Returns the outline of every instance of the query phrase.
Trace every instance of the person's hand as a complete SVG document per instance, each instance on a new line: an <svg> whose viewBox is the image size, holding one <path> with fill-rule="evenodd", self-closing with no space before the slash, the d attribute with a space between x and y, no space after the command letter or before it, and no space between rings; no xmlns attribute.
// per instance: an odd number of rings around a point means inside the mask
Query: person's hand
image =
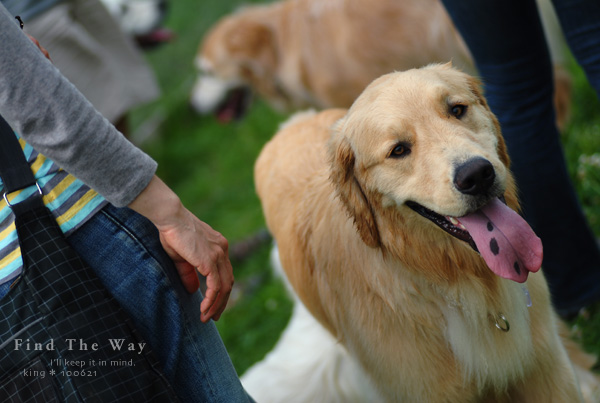
<svg viewBox="0 0 600 403"><path fill-rule="evenodd" d="M47 59L51 61L51 59L48 51L42 46L41 45L37 39L32 36L28 34L27 35L30 39L37 47Z"/></svg>
<svg viewBox="0 0 600 403"><path fill-rule="evenodd" d="M210 319L218 320L225 308L234 282L233 272L228 253L228 242L222 235L200 220L182 205L179 199L159 178L154 176L147 188L128 206L149 219L158 227L161 242L166 252L173 260L186 290L191 293L196 291L199 286L199 282L196 270L206 278L207 289L201 305L201 319L204 323Z"/></svg>
<svg viewBox="0 0 600 403"><path fill-rule="evenodd" d="M232 268L228 254L228 242L221 234L197 218L184 207L182 211L171 223L158 225L161 242L165 250L173 260L186 290L191 293L196 291L199 286L199 282L196 270L206 277L207 288L201 306L201 320L205 322L211 319L218 320L226 306L234 281Z"/></svg>

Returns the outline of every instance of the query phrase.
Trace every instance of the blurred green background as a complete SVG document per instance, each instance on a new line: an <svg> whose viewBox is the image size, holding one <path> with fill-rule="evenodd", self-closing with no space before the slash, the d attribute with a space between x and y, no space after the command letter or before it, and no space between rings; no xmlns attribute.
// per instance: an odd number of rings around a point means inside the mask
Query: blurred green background
<svg viewBox="0 0 600 403"><path fill-rule="evenodd" d="M146 54L158 77L163 94L158 101L135 110L131 119L133 140L159 162L159 174L181 197L185 205L199 217L226 236L233 246L264 228L263 214L253 186L253 164L260 150L286 116L275 112L256 98L249 113L243 121L224 126L211 117L199 117L188 107L188 99L195 77L193 60L204 33L222 16L251 1L227 0L172 0L166 25L177 34L174 41ZM239 375L266 354L276 342L291 313L291 305L280 282L272 276L269 264L270 242L264 242L247 259L233 261L236 283L229 307L217 325ZM570 171L594 231L600 235L600 105L576 63L570 63L575 85L572 118L563 138ZM600 316L592 315L573 324L575 337L582 339L588 349L600 352Z"/></svg>

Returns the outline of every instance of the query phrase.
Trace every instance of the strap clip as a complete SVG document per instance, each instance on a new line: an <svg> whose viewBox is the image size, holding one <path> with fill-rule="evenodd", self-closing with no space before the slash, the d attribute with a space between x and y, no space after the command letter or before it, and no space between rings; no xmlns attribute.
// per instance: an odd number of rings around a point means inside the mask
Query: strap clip
<svg viewBox="0 0 600 403"><path fill-rule="evenodd" d="M7 205L11 208L13 207L13 204L10 203L8 199L8 194L9 193L5 192L3 193L3 197ZM43 194L42 190L37 181L36 182L35 184L38 190L40 196L43 196Z"/></svg>

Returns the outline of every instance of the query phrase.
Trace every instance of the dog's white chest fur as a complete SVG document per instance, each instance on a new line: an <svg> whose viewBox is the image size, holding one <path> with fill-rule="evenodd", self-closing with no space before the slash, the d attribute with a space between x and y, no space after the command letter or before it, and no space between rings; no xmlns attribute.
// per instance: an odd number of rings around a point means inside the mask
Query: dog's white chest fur
<svg viewBox="0 0 600 403"><path fill-rule="evenodd" d="M449 300L448 305L442 308L446 323L446 337L454 356L462 369L465 380L472 381L481 389L491 382L495 387L507 386L510 382L522 377L525 370L522 362L531 362L531 360L522 358L534 355L526 290L521 284L507 282L503 290L503 306L489 307L477 292L465 293L471 301Z"/></svg>

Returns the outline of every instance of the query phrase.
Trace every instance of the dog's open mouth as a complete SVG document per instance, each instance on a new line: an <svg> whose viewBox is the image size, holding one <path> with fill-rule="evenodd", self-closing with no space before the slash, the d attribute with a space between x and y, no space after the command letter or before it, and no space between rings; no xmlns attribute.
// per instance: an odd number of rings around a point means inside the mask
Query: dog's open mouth
<svg viewBox="0 0 600 403"><path fill-rule="evenodd" d="M471 236L464 226L455 217L443 216L417 203L411 201L407 201L406 205L424 217L431 221L443 230L453 236L467 243L477 252L479 252L476 245Z"/></svg>
<svg viewBox="0 0 600 403"><path fill-rule="evenodd" d="M499 199L495 198L480 209L460 217L443 216L417 203L410 201L405 204L422 216L426 218L451 235L469 244L475 251L479 252L491 270L501 277L506 278L522 283L527 279L529 272L537 272L541 266L543 257L543 248L540 240L522 217L507 206Z"/></svg>
<svg viewBox="0 0 600 403"><path fill-rule="evenodd" d="M237 87L228 91L223 102L218 106L215 113L218 120L222 123L229 123L234 120L238 120L244 117L249 107L251 99L251 94L250 90L244 87Z"/></svg>
<svg viewBox="0 0 600 403"><path fill-rule="evenodd" d="M169 42L173 40L174 34L171 30L164 28L158 28L143 34L135 35L136 42L144 49L152 49L161 45Z"/></svg>

